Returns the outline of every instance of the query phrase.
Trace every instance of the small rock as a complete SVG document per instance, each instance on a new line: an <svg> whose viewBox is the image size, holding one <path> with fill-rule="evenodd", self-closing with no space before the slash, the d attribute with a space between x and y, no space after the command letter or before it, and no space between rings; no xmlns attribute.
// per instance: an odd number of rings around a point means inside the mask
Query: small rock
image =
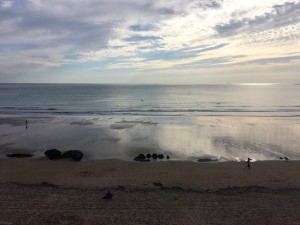
<svg viewBox="0 0 300 225"><path fill-rule="evenodd" d="M148 153L146 156L149 160L151 158L151 154Z"/></svg>
<svg viewBox="0 0 300 225"><path fill-rule="evenodd" d="M51 150L47 150L44 154L51 160L55 160L60 158L61 156L61 152L59 150L55 149L49 149Z"/></svg>
<svg viewBox="0 0 300 225"><path fill-rule="evenodd" d="M152 158L156 160L158 157L159 156L155 153L153 153L152 156Z"/></svg>
<svg viewBox="0 0 300 225"><path fill-rule="evenodd" d="M154 186L163 187L163 183L162 185L160 182L153 182L153 184Z"/></svg>
<svg viewBox="0 0 300 225"><path fill-rule="evenodd" d="M77 150L68 150L70 151L65 151L67 152L63 153L61 157L64 158L70 158L74 160L75 161L80 161L82 159L83 155L83 153L81 151Z"/></svg>
<svg viewBox="0 0 300 225"><path fill-rule="evenodd" d="M150 160L145 158L147 157L143 154L139 154L138 156L133 159L136 161L141 161L145 162L146 161L150 161Z"/></svg>
<svg viewBox="0 0 300 225"><path fill-rule="evenodd" d="M158 154L158 158L160 159L164 159L164 155L162 154Z"/></svg>
<svg viewBox="0 0 300 225"><path fill-rule="evenodd" d="M113 195L109 190L102 198L102 199L107 200L111 200L113 196Z"/></svg>
<svg viewBox="0 0 300 225"><path fill-rule="evenodd" d="M171 156L167 155L167 159L170 159L170 157Z"/></svg>
<svg viewBox="0 0 300 225"><path fill-rule="evenodd" d="M20 158L32 157L33 155L33 154L19 153L15 153L13 154L8 154L5 156L9 157Z"/></svg>

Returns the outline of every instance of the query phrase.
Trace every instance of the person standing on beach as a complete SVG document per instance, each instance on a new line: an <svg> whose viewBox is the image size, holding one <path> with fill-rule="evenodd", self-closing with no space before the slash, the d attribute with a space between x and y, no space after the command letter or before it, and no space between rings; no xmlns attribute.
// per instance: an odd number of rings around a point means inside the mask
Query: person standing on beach
<svg viewBox="0 0 300 225"><path fill-rule="evenodd" d="M26 129L27 131L28 125L28 121L26 119L25 123Z"/></svg>
<svg viewBox="0 0 300 225"><path fill-rule="evenodd" d="M253 159L249 158L247 160L247 167L250 168L250 161Z"/></svg>

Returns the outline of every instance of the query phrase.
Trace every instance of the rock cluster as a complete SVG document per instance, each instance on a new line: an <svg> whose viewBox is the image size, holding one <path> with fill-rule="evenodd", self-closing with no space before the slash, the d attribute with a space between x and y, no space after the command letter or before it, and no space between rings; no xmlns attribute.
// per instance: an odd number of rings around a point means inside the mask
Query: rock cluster
<svg viewBox="0 0 300 225"><path fill-rule="evenodd" d="M146 162L150 161L151 158L155 160L160 159L161 159L161 160L165 158L166 157L162 154L152 153L154 154L147 153L149 154L143 155L145 154L140 154L133 159L136 161L148 161ZM169 159L170 159L169 155L167 155L166 158Z"/></svg>
<svg viewBox="0 0 300 225"><path fill-rule="evenodd" d="M62 154L60 150L56 149L50 149L45 152L45 155L51 160L55 160L63 158L69 158L74 160L75 161L80 161L82 159L83 155L83 153L81 151L77 150L71 150L67 151Z"/></svg>
<svg viewBox="0 0 300 225"><path fill-rule="evenodd" d="M284 156L285 157L281 157L278 159L288 161L290 159L288 157Z"/></svg>
<svg viewBox="0 0 300 225"><path fill-rule="evenodd" d="M134 158L135 161L139 161L148 162L150 161L150 159L146 159L146 156L144 154L140 154Z"/></svg>

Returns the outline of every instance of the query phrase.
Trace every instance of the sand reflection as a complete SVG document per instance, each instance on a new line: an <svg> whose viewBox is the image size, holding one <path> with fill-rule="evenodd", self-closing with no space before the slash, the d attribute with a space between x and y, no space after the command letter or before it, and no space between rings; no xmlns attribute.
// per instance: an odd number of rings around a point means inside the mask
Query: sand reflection
<svg viewBox="0 0 300 225"><path fill-rule="evenodd" d="M287 156L293 158L299 158L300 154L297 148L300 139L299 126L294 119L288 118L273 118L261 117L253 118L241 117L235 118L229 117L225 118L211 117L203 117L201 118L194 118L184 124L181 122L177 123L176 118L172 118L166 123L160 123L156 126L151 128L148 127L138 126L128 130L122 134L123 143L127 149L134 149L134 154L139 149L151 151L155 150L160 152L173 155L173 158L180 159L196 159L200 157L207 156L215 157L221 160L243 160L249 157L259 160L275 159L283 156Z"/></svg>
<svg viewBox="0 0 300 225"><path fill-rule="evenodd" d="M222 160L243 160L249 157L258 160L274 159L285 156L295 159L300 159L300 153L298 147L300 143L300 125L295 117L220 117L214 116L192 117L126 117L122 118L109 116L93 118L79 117L58 117L44 121L37 120L30 124L27 131L20 123L0 124L0 156L4 157L8 153L21 152L29 152L41 157L46 149L55 148L64 150L79 149L83 151L86 159L118 158L131 160L134 156L140 153L161 153L170 155L172 159L195 160L201 157L213 157Z"/></svg>

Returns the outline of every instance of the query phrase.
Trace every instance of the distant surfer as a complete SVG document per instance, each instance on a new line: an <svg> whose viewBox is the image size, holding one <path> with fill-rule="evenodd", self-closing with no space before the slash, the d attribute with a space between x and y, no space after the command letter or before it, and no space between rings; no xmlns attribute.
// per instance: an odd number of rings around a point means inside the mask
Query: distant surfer
<svg viewBox="0 0 300 225"><path fill-rule="evenodd" d="M253 159L249 158L247 160L247 167L250 168L250 161Z"/></svg>

